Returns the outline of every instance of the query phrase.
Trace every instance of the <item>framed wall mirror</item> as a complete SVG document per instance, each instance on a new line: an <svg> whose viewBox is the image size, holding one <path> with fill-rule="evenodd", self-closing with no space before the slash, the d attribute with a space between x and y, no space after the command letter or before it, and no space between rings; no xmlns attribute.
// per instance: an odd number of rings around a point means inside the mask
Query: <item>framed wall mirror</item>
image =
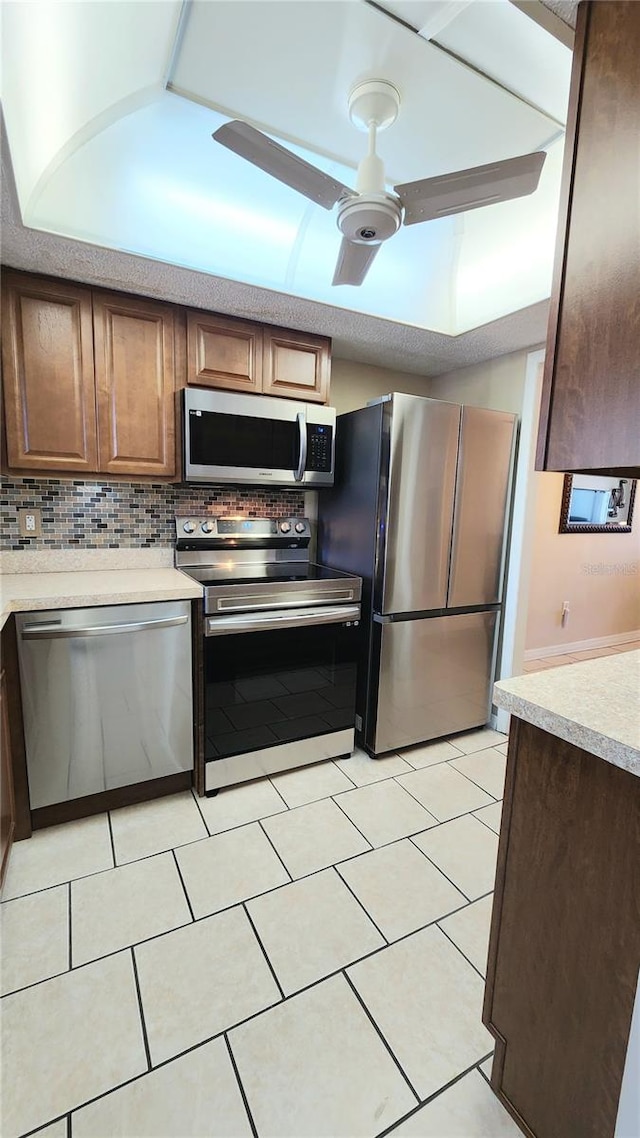
<svg viewBox="0 0 640 1138"><path fill-rule="evenodd" d="M636 484L636 479L620 479L613 476L596 476L565 473L559 524L559 533L631 533Z"/></svg>

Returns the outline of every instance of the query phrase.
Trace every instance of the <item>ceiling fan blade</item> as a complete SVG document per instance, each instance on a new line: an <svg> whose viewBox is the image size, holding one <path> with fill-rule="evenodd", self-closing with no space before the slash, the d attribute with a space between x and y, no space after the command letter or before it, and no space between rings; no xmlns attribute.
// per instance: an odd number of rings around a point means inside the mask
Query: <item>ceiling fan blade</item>
<svg viewBox="0 0 640 1138"><path fill-rule="evenodd" d="M343 195L355 193L351 189L297 156L245 122L234 120L225 124L212 134L213 139L245 159L326 209L331 209Z"/></svg>
<svg viewBox="0 0 640 1138"><path fill-rule="evenodd" d="M399 196L405 209L404 224L410 225L527 195L535 191L546 156L546 152L538 151L506 160L395 186L395 191Z"/></svg>
<svg viewBox="0 0 640 1138"><path fill-rule="evenodd" d="M332 285L339 285L343 284L356 285L361 285L380 247L380 243L372 244L361 244L350 241L344 236L341 243Z"/></svg>

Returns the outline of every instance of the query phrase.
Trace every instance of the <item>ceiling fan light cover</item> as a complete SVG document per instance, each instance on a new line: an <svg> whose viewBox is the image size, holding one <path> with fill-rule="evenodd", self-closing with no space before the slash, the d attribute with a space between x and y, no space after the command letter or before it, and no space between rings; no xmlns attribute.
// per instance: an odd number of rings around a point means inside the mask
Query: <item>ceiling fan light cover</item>
<svg viewBox="0 0 640 1138"><path fill-rule="evenodd" d="M391 195L382 194L378 195L369 195L351 198L339 206L337 224L346 239L351 242L364 245L379 244L394 235L400 227L402 212L399 202Z"/></svg>

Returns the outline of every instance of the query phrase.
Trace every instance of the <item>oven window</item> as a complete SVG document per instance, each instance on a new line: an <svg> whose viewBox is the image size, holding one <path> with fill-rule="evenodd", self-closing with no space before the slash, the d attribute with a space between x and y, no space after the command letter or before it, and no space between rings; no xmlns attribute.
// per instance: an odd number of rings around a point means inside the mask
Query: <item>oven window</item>
<svg viewBox="0 0 640 1138"><path fill-rule="evenodd" d="M299 429L297 423L249 416L207 412L189 411L190 457L191 464L204 466L241 467L281 470L295 470L299 460Z"/></svg>
<svg viewBox="0 0 640 1138"><path fill-rule="evenodd" d="M204 638L205 688L205 760L213 760L354 727L357 629L339 624Z"/></svg>

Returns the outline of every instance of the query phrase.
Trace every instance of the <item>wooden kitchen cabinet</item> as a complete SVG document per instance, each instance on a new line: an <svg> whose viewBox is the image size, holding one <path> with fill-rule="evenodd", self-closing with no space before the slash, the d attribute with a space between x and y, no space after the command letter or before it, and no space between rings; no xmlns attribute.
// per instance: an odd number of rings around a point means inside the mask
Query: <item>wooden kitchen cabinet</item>
<svg viewBox="0 0 640 1138"><path fill-rule="evenodd" d="M187 315L187 379L189 384L253 393L261 392L262 370L262 326L211 314L190 311Z"/></svg>
<svg viewBox="0 0 640 1138"><path fill-rule="evenodd" d="M187 384L299 399L309 402L327 403L329 396L330 360L330 340L326 337L190 310L187 316Z"/></svg>
<svg viewBox="0 0 640 1138"><path fill-rule="evenodd" d="M640 477L640 254L640 4L635 0L587 0L579 5L555 265L548 332L537 464L539 470L610 472Z"/></svg>
<svg viewBox="0 0 640 1138"><path fill-rule="evenodd" d="M3 341L4 393L8 468L21 471L172 477L176 472L175 413L176 366L175 361L176 307L158 301L86 288L61 280L47 280L8 270L3 277Z"/></svg>
<svg viewBox="0 0 640 1138"><path fill-rule="evenodd" d="M490 1084L529 1138L614 1138L640 958L640 777L539 728L512 716L489 950L483 1020L497 1040Z"/></svg>
<svg viewBox="0 0 640 1138"><path fill-rule="evenodd" d="M175 319L173 306L161 302L117 294L94 292L93 303L98 429L98 466L101 473L170 476L175 473Z"/></svg>
<svg viewBox="0 0 640 1138"><path fill-rule="evenodd" d="M8 466L12 468L45 472L63 470L82 474L97 471L97 439L91 294L89 289L63 281L49 281L7 271L3 274L2 291L3 327L2 345Z"/></svg>
<svg viewBox="0 0 640 1138"><path fill-rule="evenodd" d="M329 398L330 358L330 341L325 337L284 329L268 327L264 329L264 362L262 391L266 394L302 399L307 402L327 403Z"/></svg>

